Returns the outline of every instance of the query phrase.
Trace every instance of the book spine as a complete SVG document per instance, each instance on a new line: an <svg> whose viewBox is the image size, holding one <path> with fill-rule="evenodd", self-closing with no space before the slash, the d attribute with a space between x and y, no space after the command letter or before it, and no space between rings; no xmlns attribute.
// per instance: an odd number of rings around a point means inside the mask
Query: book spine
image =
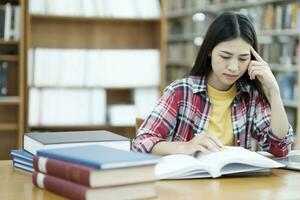
<svg viewBox="0 0 300 200"><path fill-rule="evenodd" d="M91 169L87 167L62 161L49 158L34 156L33 159L33 166L36 171L44 173L53 176L57 177L74 182L87 186L90 186L90 174L92 169Z"/></svg>
<svg viewBox="0 0 300 200"><path fill-rule="evenodd" d="M35 171L36 172L33 172L32 178L33 184L37 186L38 187L45 189L49 191L65 197L71 199L82 200L86 199L87 188L84 186L67 181L56 177L45 174L39 173Z"/></svg>

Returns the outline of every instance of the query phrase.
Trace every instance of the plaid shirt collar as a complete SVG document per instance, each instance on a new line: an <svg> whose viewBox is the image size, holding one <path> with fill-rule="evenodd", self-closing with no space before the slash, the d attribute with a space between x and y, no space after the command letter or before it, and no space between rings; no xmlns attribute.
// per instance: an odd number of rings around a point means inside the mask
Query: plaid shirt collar
<svg viewBox="0 0 300 200"><path fill-rule="evenodd" d="M191 76L193 77L192 88L194 94L197 93L201 93L205 95L207 95L207 89L206 78L205 76L201 76L197 77L198 76ZM242 93L250 93L250 85L245 83L242 80L238 80L236 84L237 86L237 98L240 98L242 95Z"/></svg>

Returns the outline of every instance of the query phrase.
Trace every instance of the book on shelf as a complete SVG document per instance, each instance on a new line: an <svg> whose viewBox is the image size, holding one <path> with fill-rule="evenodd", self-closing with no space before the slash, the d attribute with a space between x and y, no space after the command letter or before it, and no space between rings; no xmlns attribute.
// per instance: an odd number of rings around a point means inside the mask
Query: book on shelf
<svg viewBox="0 0 300 200"><path fill-rule="evenodd" d="M112 169L141 166L157 164L161 157L158 156L136 152L129 151L117 149L100 145L88 145L86 146L79 146L62 148L50 149L44 149L36 151L38 156L55 159L76 164L78 164L90 167L97 169Z"/></svg>
<svg viewBox="0 0 300 200"><path fill-rule="evenodd" d="M156 196L156 192L154 184L156 182L148 182L132 184L122 185L110 187L102 187L92 188L69 181L52 176L51 175L34 172L32 178L34 184L38 187L43 188L49 191L68 198L71 199L87 199L85 200L94 199L133 199L148 198L152 198Z"/></svg>
<svg viewBox="0 0 300 200"><path fill-rule="evenodd" d="M0 38L8 41L9 40L18 40L20 36L20 8L18 5L16 6L8 2L9 3L3 4L5 5L0 5Z"/></svg>
<svg viewBox="0 0 300 200"><path fill-rule="evenodd" d="M134 126L135 124L136 109L135 105L131 104L113 104L115 105L110 105L108 108L108 112L109 124L111 124L113 126Z"/></svg>
<svg viewBox="0 0 300 200"><path fill-rule="evenodd" d="M76 16L97 17L120 18L154 18L156 19L160 17L160 5L159 0L146 0L142 1L138 0L82 0L30 0L29 9L30 13L35 14L49 15L64 16Z"/></svg>
<svg viewBox="0 0 300 200"><path fill-rule="evenodd" d="M0 62L0 96L6 96L7 94L7 79L8 71L7 73L8 63L6 62Z"/></svg>
<svg viewBox="0 0 300 200"><path fill-rule="evenodd" d="M97 144L125 150L130 150L130 139L108 131L102 130L97 130L95 131L76 131L54 132L36 132L26 133L24 136L24 149L32 154L36 154L37 150L46 149L50 149L62 147L81 146L93 144Z"/></svg>
<svg viewBox="0 0 300 200"><path fill-rule="evenodd" d="M29 126L37 126L41 125L48 126L75 126L98 125L102 125L106 124L106 91L103 89L79 89L81 88L75 89L69 88L65 89L59 88L30 88L29 93Z"/></svg>
<svg viewBox="0 0 300 200"><path fill-rule="evenodd" d="M33 159L33 164L35 171L50 175L76 183L90 187L103 187L127 184L132 184L142 182L149 182L157 180L154 174L154 164L147 165L134 167L130 167L114 169L100 170L90 167L78 164L67 162L60 160L49 158L34 156Z"/></svg>
<svg viewBox="0 0 300 200"><path fill-rule="evenodd" d="M223 175L232 175L245 173L249 174L249 172L255 172L254 175L259 171L274 168L282 167L285 166L269 158L263 156L255 152L250 151L241 147L225 147L224 149L218 152L212 153L197 154L194 156L179 154L170 155L163 157L160 163L156 165L156 176L160 179L179 179L202 178L215 178L219 177Z"/></svg>

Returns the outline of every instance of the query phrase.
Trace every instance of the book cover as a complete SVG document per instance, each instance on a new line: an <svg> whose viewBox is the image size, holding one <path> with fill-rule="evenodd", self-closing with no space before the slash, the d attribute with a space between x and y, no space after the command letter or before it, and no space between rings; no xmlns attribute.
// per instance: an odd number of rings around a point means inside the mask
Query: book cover
<svg viewBox="0 0 300 200"><path fill-rule="evenodd" d="M94 199L107 199L105 200L114 199L133 199L148 198L152 198L156 196L156 190L155 192L154 182L150 182L134 184L124 185L112 187L107 187L91 188L62 179L52 176L45 174L34 172L32 178L34 184L38 187L43 188L49 191L68 198L71 199L82 200L87 199L85 200Z"/></svg>
<svg viewBox="0 0 300 200"><path fill-rule="evenodd" d="M36 154L37 150L54 148L76 146L94 144L99 144L115 148L126 150L130 150L130 140L127 138L111 132L103 130L97 130L95 131L77 131L55 132L38 132L26 133L24 136L24 149L32 154Z"/></svg>
<svg viewBox="0 0 300 200"><path fill-rule="evenodd" d="M225 147L222 151L213 153L202 153L198 155L192 156L180 154L176 154L163 157L160 163L156 165L155 171L157 178L162 179L176 179L199 178L207 178L211 177L216 178L226 174L228 175L233 174L247 172L254 172L267 169L274 168L283 167L283 165L259 154L255 152L250 151L241 147Z"/></svg>
<svg viewBox="0 0 300 200"><path fill-rule="evenodd" d="M97 169L109 169L140 166L156 164L160 159L161 157L149 154L142 153L129 151L121 150L100 145L89 145L85 146L79 146L62 148L50 149L38 150L36 155L40 156L64 161L83 165Z"/></svg>
<svg viewBox="0 0 300 200"><path fill-rule="evenodd" d="M102 170L98 170L93 168L82 165L72 163L54 159L42 157L34 156L33 159L33 164L35 171L39 172L60 178L76 183L84 185L90 187L99 187L120 185L137 183L155 181L156 179L154 172L154 165L148 165L135 167L115 169Z"/></svg>

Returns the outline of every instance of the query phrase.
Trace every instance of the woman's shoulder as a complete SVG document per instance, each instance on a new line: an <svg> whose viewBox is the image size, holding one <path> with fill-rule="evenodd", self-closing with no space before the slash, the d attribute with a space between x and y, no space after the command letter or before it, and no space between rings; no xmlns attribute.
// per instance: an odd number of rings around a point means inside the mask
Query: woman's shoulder
<svg viewBox="0 0 300 200"><path fill-rule="evenodd" d="M194 90L194 89L202 86L203 85L205 85L205 77L199 76L186 76L186 77L179 79L176 80L171 83L168 87L169 88L171 88L175 90L179 89L183 89Z"/></svg>

